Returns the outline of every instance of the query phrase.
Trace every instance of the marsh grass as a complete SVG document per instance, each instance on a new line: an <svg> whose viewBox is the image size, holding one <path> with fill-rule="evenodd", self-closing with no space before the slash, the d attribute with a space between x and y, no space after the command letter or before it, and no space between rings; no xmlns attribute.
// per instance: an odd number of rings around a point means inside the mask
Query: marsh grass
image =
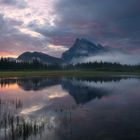
<svg viewBox="0 0 140 140"><path fill-rule="evenodd" d="M0 137L6 140L16 140L20 138L24 140L29 139L27 138L33 135L36 136L36 135L41 134L44 129L44 123L42 122L38 122L29 120L25 120L27 119L23 117L18 115L18 110L22 109L22 105L23 106L21 101L16 99L17 100L4 100L0 99Z"/></svg>
<svg viewBox="0 0 140 140"><path fill-rule="evenodd" d="M76 70L62 71L64 70L58 71L54 70L50 71L45 71L41 70L43 71L0 71L0 78L19 77L64 77L62 76L69 77L73 77L71 76L79 77L83 77L100 76L104 76L121 75L140 75L140 72L128 72L122 71L124 72L118 71L93 71L89 70L91 71L81 70Z"/></svg>

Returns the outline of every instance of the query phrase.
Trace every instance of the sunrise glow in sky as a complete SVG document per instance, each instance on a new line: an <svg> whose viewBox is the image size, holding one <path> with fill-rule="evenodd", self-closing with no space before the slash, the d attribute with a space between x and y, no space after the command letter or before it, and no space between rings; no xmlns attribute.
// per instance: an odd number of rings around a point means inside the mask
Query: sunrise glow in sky
<svg viewBox="0 0 140 140"><path fill-rule="evenodd" d="M0 0L0 56L9 56L16 57L20 54L26 51L39 51L55 56L61 56L61 54L71 46L76 38L85 38L90 40L93 42L103 44L103 45L122 49L136 54L140 54L140 0Z"/></svg>

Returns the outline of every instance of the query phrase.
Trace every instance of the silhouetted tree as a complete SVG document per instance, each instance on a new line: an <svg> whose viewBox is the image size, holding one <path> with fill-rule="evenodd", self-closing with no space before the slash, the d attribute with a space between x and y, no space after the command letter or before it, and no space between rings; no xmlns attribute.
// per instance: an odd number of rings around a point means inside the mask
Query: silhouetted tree
<svg viewBox="0 0 140 140"><path fill-rule="evenodd" d="M90 62L86 63L70 64L64 64L64 65L56 63L57 64L51 64L41 63L39 60L35 59L33 61L29 62L25 62L11 61L10 59L1 57L3 58L0 58L0 70L90 70L99 71L97 70L106 71L140 71L140 65L123 65L118 63L102 62Z"/></svg>

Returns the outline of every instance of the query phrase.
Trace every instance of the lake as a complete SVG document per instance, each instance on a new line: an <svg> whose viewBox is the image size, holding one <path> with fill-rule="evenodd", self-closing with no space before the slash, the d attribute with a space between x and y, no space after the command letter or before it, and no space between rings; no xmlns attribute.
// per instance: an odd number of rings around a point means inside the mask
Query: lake
<svg viewBox="0 0 140 140"><path fill-rule="evenodd" d="M0 140L139 140L140 138L140 77L126 76L111 76L109 77L88 77L78 78L74 77L68 78L63 77L61 78L40 78L42 77L34 78L6 78L0 79Z"/></svg>

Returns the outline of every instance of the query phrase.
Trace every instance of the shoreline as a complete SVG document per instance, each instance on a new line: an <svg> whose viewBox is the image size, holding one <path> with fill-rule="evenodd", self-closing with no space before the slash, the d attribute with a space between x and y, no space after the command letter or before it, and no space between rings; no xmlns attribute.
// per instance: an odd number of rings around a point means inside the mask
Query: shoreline
<svg viewBox="0 0 140 140"><path fill-rule="evenodd" d="M86 77L103 76L140 76L140 72L126 72L118 71L120 72L116 71L92 71L78 70L62 71L58 71L55 70L51 71L0 71L0 78L18 77Z"/></svg>

